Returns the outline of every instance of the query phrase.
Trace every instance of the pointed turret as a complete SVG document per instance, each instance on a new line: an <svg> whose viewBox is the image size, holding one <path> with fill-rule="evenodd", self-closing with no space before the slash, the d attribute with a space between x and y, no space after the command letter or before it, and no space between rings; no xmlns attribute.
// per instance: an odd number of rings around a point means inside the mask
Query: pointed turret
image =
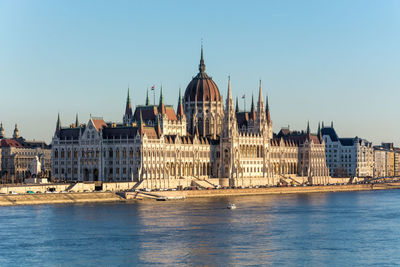
<svg viewBox="0 0 400 267"><path fill-rule="evenodd" d="M148 106L150 105L149 94L148 90L147 88L146 96L146 100L145 105Z"/></svg>
<svg viewBox="0 0 400 267"><path fill-rule="evenodd" d="M228 87L227 94L226 105L228 106L230 104L230 100L232 100L231 86L230 77L229 75L228 78Z"/></svg>
<svg viewBox="0 0 400 267"><path fill-rule="evenodd" d="M272 122L271 119L269 105L268 99L268 95L267 94L266 103L266 119L268 124L270 124Z"/></svg>
<svg viewBox="0 0 400 267"><path fill-rule="evenodd" d="M236 103L235 112L238 113L239 111L239 104L238 97L236 97Z"/></svg>
<svg viewBox="0 0 400 267"><path fill-rule="evenodd" d="M333 125L333 121L331 121L331 128L335 127Z"/></svg>
<svg viewBox="0 0 400 267"><path fill-rule="evenodd" d="M310 127L309 122L308 120L306 132L308 134L310 134Z"/></svg>
<svg viewBox="0 0 400 267"><path fill-rule="evenodd" d="M61 128L60 113L58 113L57 121L56 126L56 130L55 132L58 136L59 131L60 133Z"/></svg>
<svg viewBox="0 0 400 267"><path fill-rule="evenodd" d="M319 140L322 141L322 134L320 122L318 124L318 128L317 133Z"/></svg>
<svg viewBox="0 0 400 267"><path fill-rule="evenodd" d="M123 123L126 124L131 124L132 122L133 115L130 96L129 90L129 86L128 88L127 96L126 105L125 113L123 117Z"/></svg>
<svg viewBox="0 0 400 267"><path fill-rule="evenodd" d="M131 117L133 113L132 114L132 109L130 96L129 92L129 88L128 86L128 90L126 103L125 116L127 116Z"/></svg>
<svg viewBox="0 0 400 267"><path fill-rule="evenodd" d="M177 108L177 117L180 118L178 119L183 118L184 114L183 106L182 102L181 93L181 89L179 89L178 105Z"/></svg>
<svg viewBox="0 0 400 267"><path fill-rule="evenodd" d="M254 96L252 93L252 100L250 114L250 120L251 118L254 122L256 119L255 107L254 102Z"/></svg>
<svg viewBox="0 0 400 267"><path fill-rule="evenodd" d="M265 113L263 97L262 92L262 83L260 79L259 88L259 94L257 103L256 122L255 126L256 130L261 131L262 131L265 125L266 117Z"/></svg>
<svg viewBox="0 0 400 267"><path fill-rule="evenodd" d="M224 132L226 137L229 136L235 135L237 128L236 114L234 109L234 105L232 97L231 86L230 76L229 75L228 82L228 86L226 102L224 118L224 126L223 124Z"/></svg>
<svg viewBox="0 0 400 267"><path fill-rule="evenodd" d="M14 128L13 138L16 139L20 138L19 130L18 129L17 124L15 124L15 130Z"/></svg>
<svg viewBox="0 0 400 267"><path fill-rule="evenodd" d="M158 116L156 116L156 130L158 137L160 137L162 132L161 129L160 121Z"/></svg>
<svg viewBox="0 0 400 267"><path fill-rule="evenodd" d="M166 111L163 99L163 93L162 84L161 86L160 93L160 97L158 109L159 114L163 115L166 114Z"/></svg>
<svg viewBox="0 0 400 267"><path fill-rule="evenodd" d="M201 45L201 57L199 67L199 72L201 73L205 73L205 66L203 54L203 45Z"/></svg>
<svg viewBox="0 0 400 267"><path fill-rule="evenodd" d="M76 115L75 127L79 127L78 112Z"/></svg>
<svg viewBox="0 0 400 267"><path fill-rule="evenodd" d="M262 82L260 79L259 88L259 93L258 100L257 111L259 114L263 114L264 112L264 107L262 91Z"/></svg>
<svg viewBox="0 0 400 267"><path fill-rule="evenodd" d="M144 131L144 125L142 115L142 111L140 108L140 115L138 128L141 135L143 135Z"/></svg>

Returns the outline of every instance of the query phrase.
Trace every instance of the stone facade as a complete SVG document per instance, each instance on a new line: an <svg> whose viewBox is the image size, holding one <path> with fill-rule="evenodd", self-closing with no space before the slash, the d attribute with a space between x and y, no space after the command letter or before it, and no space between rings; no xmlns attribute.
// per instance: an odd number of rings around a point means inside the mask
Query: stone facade
<svg viewBox="0 0 400 267"><path fill-rule="evenodd" d="M146 105L138 105L133 113L129 91L122 123L105 122L102 118L91 117L87 124L74 123L68 128L61 127L59 117L52 143L53 165L53 173L56 178L66 180L91 181L135 181L140 183L142 187L155 188L170 188L182 186L198 185L204 187L223 186L275 185L288 176L298 177L302 175L307 176L307 182L322 184L328 183L329 174L325 162L324 142L319 136L308 133L297 134L291 133L285 136L274 137L268 102L264 105L262 85L260 81L257 105L253 101L250 112L240 112L234 105L231 90L231 83L229 78L225 104L217 86L205 72L205 65L202 51L198 73L189 84L182 100L180 92L176 111L164 102L162 88L158 105L150 105L147 95Z"/></svg>
<svg viewBox="0 0 400 267"><path fill-rule="evenodd" d="M352 138L339 138L334 129L332 123L331 127L326 127L322 126L321 133L326 145L326 160L332 177L372 177L374 170L374 152L372 143L358 137Z"/></svg>
<svg viewBox="0 0 400 267"><path fill-rule="evenodd" d="M13 138L10 139L6 138L0 138L0 146L1 156L0 154L1 170L0 175L2 183L13 183L17 182L20 183L24 182L24 179L31 176L29 168L34 161L39 161L41 165L41 175L48 177L51 175L51 148L43 142L37 141L29 141L20 136L19 131L16 124L14 131ZM0 130L1 136L4 137L4 131L1 124Z"/></svg>
<svg viewBox="0 0 400 267"><path fill-rule="evenodd" d="M383 143L379 146L374 146L374 177L400 177L400 153L399 149L394 147L392 143Z"/></svg>

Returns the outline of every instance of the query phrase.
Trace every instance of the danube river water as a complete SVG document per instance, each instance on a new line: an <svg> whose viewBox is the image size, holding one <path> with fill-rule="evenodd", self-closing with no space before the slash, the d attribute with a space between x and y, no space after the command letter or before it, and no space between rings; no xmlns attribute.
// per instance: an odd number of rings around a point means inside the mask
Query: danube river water
<svg viewBox="0 0 400 267"><path fill-rule="evenodd" d="M0 207L0 266L126 266L152 264L157 265L197 265L218 266L248 265L309 266L387 266L400 264L400 190L286 195L245 196L226 198L210 198L160 202L143 202L124 204L46 205L30 206ZM231 202L236 204L237 210L229 210L225 207Z"/></svg>

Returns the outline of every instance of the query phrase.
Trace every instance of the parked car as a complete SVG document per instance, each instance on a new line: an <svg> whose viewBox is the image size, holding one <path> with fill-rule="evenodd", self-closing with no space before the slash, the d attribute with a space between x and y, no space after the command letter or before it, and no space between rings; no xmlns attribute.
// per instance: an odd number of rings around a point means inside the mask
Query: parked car
<svg viewBox="0 0 400 267"><path fill-rule="evenodd" d="M34 192L30 190L29 190L25 193L30 194L34 194Z"/></svg>
<svg viewBox="0 0 400 267"><path fill-rule="evenodd" d="M17 192L13 191L9 191L9 194L19 194Z"/></svg>

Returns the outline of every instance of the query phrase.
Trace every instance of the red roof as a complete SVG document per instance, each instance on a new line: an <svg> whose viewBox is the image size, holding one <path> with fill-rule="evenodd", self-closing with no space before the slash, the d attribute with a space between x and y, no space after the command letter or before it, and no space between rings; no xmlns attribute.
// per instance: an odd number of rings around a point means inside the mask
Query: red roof
<svg viewBox="0 0 400 267"><path fill-rule="evenodd" d="M142 113L142 119L146 122L149 120L155 121L156 119L156 115L158 115L158 106L138 106L135 111L134 114L134 120L139 121L140 117L140 110ZM168 120L177 120L177 118L174 110L172 106L165 106L165 109Z"/></svg>
<svg viewBox="0 0 400 267"><path fill-rule="evenodd" d="M93 124L95 127L97 131L98 131L104 127L107 126L106 122L102 119L97 119L93 118L91 119L93 123Z"/></svg>
<svg viewBox="0 0 400 267"><path fill-rule="evenodd" d="M23 147L18 141L11 139L2 139L1 142L1 147L12 147L23 148Z"/></svg>

